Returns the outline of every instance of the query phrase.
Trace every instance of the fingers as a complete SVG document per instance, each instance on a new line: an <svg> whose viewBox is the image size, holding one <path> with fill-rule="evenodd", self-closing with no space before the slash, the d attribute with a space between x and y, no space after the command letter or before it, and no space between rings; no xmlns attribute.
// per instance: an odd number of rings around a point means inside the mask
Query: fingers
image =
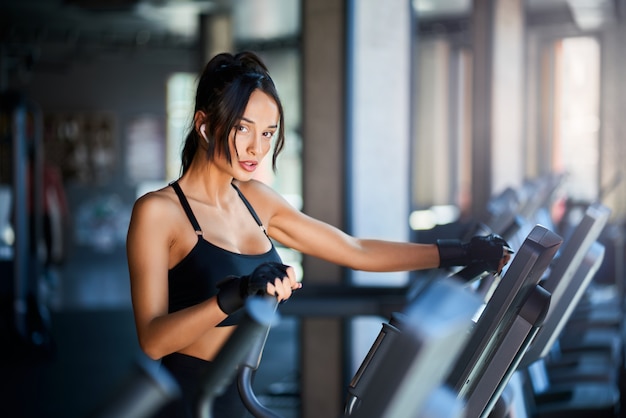
<svg viewBox="0 0 626 418"><path fill-rule="evenodd" d="M284 274L278 275L274 280L267 283L267 294L276 296L279 301L283 301L289 299L291 296L293 291L301 288L303 284L297 281L294 268L290 266L285 266Z"/></svg>
<svg viewBox="0 0 626 418"><path fill-rule="evenodd" d="M293 267L289 266L286 272L287 272L289 285L292 290L296 290L301 288L302 287L302 283L298 281L296 275L295 270Z"/></svg>
<svg viewBox="0 0 626 418"><path fill-rule="evenodd" d="M268 282L267 285L267 293L270 295L275 296L279 302L286 300L290 298L292 293L292 289L288 282L287 278L282 279L276 278L274 283Z"/></svg>
<svg viewBox="0 0 626 418"><path fill-rule="evenodd" d="M278 301L283 301L289 299L292 293L292 288L285 282L288 280L284 279L283 280L276 278L273 284L268 282L268 288L273 287L273 292L270 293L268 289L268 294L269 293L275 295Z"/></svg>
<svg viewBox="0 0 626 418"><path fill-rule="evenodd" d="M503 269L506 264L505 259L504 261L504 257L500 262L500 263L498 267L497 274L500 275Z"/></svg>
<svg viewBox="0 0 626 418"><path fill-rule="evenodd" d="M505 253L503 257L501 259L498 268L497 274L500 274L505 266L507 265L511 258L511 252L505 251Z"/></svg>

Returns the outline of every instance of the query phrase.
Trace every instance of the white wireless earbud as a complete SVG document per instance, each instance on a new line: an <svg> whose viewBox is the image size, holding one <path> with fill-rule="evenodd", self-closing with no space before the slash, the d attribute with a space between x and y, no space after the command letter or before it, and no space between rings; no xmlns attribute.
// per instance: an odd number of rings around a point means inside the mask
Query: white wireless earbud
<svg viewBox="0 0 626 418"><path fill-rule="evenodd" d="M200 131L202 136L207 143L209 142L209 141L206 135L205 129L205 124L202 124L200 127Z"/></svg>

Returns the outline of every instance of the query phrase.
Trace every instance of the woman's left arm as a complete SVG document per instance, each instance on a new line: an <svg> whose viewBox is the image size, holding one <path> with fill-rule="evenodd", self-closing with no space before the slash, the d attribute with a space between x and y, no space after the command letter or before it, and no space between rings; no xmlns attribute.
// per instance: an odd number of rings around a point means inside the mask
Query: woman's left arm
<svg viewBox="0 0 626 418"><path fill-rule="evenodd" d="M292 209L276 217L274 222L270 224L269 234L284 245L306 254L340 265L356 270L383 272L419 270L433 268L437 268L439 264L439 255L437 246L433 244L422 244L373 239L362 239L351 236L337 228Z"/></svg>
<svg viewBox="0 0 626 418"><path fill-rule="evenodd" d="M292 206L279 194L270 188L258 182L249 182L242 186L243 191L266 224L268 233L271 237L285 246L306 254L343 266L356 270L384 272L419 270L439 267L439 254L437 246L433 244L422 244L373 239L362 239L354 237L329 224L308 216Z"/></svg>

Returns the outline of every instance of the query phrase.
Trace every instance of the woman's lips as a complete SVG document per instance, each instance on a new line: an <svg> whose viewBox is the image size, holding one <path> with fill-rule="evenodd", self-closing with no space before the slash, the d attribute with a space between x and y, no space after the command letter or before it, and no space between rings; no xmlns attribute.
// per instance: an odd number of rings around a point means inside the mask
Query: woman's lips
<svg viewBox="0 0 626 418"><path fill-rule="evenodd" d="M245 170L249 172L251 172L255 171L256 167L257 167L258 163L254 161L240 161L239 163L241 167Z"/></svg>

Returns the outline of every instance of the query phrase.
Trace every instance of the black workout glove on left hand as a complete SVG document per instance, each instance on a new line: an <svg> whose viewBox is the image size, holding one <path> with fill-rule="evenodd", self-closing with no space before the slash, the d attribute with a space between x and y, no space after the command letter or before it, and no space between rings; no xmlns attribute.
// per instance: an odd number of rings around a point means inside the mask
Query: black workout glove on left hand
<svg viewBox="0 0 626 418"><path fill-rule="evenodd" d="M501 260L505 256L505 252L512 253L509 245L503 238L496 234L492 234L487 236L475 236L468 243L463 243L459 240L455 239L443 239L437 240L437 244L440 258L440 267L462 266L475 265L481 264L484 271L495 273L499 271Z"/></svg>
<svg viewBox="0 0 626 418"><path fill-rule="evenodd" d="M246 297L254 295L265 295L268 281L273 283L276 278L282 279L288 276L286 271L288 266L275 262L267 262L258 266L251 274L243 276L229 276L217 284L219 291L217 295L217 301L218 305L222 311L229 315L243 307Z"/></svg>

